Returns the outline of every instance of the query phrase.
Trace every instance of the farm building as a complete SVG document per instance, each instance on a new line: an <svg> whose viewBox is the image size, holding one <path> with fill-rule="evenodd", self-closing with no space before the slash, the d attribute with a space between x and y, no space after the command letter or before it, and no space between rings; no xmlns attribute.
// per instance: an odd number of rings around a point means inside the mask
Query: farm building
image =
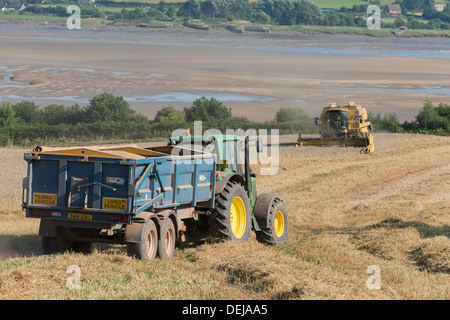
<svg viewBox="0 0 450 320"><path fill-rule="evenodd" d="M400 5L396 4L389 4L386 9L387 9L388 14L392 15L393 16L400 16L402 15L402 11Z"/></svg>

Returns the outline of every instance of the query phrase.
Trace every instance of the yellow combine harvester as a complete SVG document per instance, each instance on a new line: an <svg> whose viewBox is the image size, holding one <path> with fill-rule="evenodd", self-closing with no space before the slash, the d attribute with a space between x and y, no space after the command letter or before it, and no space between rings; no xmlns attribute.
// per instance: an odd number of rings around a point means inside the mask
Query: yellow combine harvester
<svg viewBox="0 0 450 320"><path fill-rule="evenodd" d="M320 126L320 138L303 139L300 132L298 138L298 146L332 146L361 147L365 153L375 152L373 135L370 133L372 129L371 123L367 119L367 110L361 105L355 105L354 102L350 102L346 105L339 105L332 103L329 107L325 107L321 113L320 118L316 118L316 125Z"/></svg>

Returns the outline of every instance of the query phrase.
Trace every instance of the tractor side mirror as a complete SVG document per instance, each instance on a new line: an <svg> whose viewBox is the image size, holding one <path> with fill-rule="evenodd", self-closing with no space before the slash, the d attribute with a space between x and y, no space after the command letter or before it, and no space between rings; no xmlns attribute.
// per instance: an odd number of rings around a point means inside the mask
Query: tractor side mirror
<svg viewBox="0 0 450 320"><path fill-rule="evenodd" d="M256 149L258 153L259 153L263 152L263 144L261 140L257 140L256 143Z"/></svg>
<svg viewBox="0 0 450 320"><path fill-rule="evenodd" d="M318 126L319 126L319 118L316 117L315 120L315 125Z"/></svg>

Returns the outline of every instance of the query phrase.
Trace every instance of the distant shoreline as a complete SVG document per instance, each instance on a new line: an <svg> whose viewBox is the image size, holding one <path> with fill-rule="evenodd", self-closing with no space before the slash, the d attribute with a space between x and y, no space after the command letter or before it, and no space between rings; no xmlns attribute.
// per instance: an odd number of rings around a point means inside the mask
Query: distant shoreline
<svg viewBox="0 0 450 320"><path fill-rule="evenodd" d="M423 37L450 38L450 30L436 30L410 29L402 34L397 36L393 34L393 29L387 28L376 30L372 30L367 28L355 27L331 26L299 25L287 26L269 25L264 28L270 28L270 32L275 35L286 32L293 32L308 35L342 35L393 38L419 38ZM174 22L167 21L167 26L160 23L145 23L145 24L127 21L116 21L115 23L104 19L88 18L81 21L82 28L88 28L96 30L106 27L121 28L134 28L152 30L190 30L194 32L216 32L221 31L229 33L234 33L228 29L223 25L214 25L207 29L203 29L190 27L180 21ZM63 17L50 17L53 19L46 19L49 17L45 16L40 19L16 18L0 18L0 27L6 25L30 25L34 26L38 25L51 27L52 26L64 26L67 18ZM258 31L249 31L244 29L244 33L263 33ZM240 22L230 22L230 25L239 26Z"/></svg>

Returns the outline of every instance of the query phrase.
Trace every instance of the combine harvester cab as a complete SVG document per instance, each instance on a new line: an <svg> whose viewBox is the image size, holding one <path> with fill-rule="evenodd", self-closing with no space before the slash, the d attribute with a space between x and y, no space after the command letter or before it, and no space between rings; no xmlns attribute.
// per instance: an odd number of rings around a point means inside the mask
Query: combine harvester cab
<svg viewBox="0 0 450 320"><path fill-rule="evenodd" d="M252 207L245 207L251 194L246 191L245 175L233 172L227 181L234 186L243 183L229 205L224 208L216 204L216 198L222 191L217 189L223 184L218 177L218 159L217 154L171 145L151 148L124 147L110 148L80 148L56 150L43 150L39 147L23 156L28 164L28 173L23 182L23 207L28 218L41 218L39 234L42 238L43 254L50 254L71 250L88 253L93 242L127 244L127 254L141 259L172 258L176 242L184 240L198 224L212 219L208 216L216 216L219 206L226 218L212 221L211 225L220 225L221 231L232 235L229 240L247 240L243 233L252 223ZM254 217L254 231L261 231ZM259 213L258 218L263 223L268 220ZM279 239L285 239L286 234L280 235ZM278 200L273 197L269 205ZM248 176L248 181L255 178Z"/></svg>
<svg viewBox="0 0 450 320"><path fill-rule="evenodd" d="M375 152L374 139L371 133L372 127L371 123L367 119L367 111L363 106L354 104L354 102L349 102L348 105L341 106L334 103L327 107L325 107L321 113L320 118L316 118L316 124L320 129L320 138L303 139L300 133L298 139L298 146L332 146L355 147L360 147L362 152L368 153Z"/></svg>

